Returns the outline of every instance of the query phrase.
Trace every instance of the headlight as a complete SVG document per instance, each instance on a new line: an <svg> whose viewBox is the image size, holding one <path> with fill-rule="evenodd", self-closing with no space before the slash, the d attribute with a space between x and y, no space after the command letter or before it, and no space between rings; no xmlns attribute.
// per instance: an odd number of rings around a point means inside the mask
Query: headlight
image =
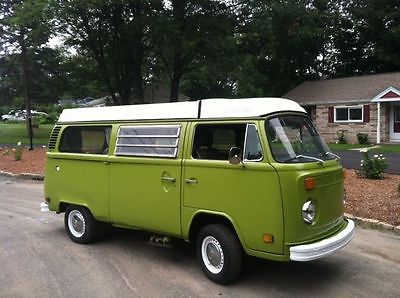
<svg viewBox="0 0 400 298"><path fill-rule="evenodd" d="M304 221L309 224L312 224L314 221L316 213L316 208L315 204L311 201L308 201L304 203L302 207L302 216Z"/></svg>

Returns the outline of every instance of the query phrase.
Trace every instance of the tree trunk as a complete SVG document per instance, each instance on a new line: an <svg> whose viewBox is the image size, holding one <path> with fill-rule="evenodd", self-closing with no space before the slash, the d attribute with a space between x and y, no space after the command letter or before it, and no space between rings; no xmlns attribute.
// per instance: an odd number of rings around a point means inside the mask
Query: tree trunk
<svg viewBox="0 0 400 298"><path fill-rule="evenodd" d="M133 75L133 82L132 95L132 99L133 99L131 103L136 104L143 104L144 102L144 95L142 81L142 76L141 67L139 66L140 69L135 69Z"/></svg>
<svg viewBox="0 0 400 298"><path fill-rule="evenodd" d="M178 100L179 91L180 79L180 75L175 71L174 71L170 86L170 102L177 102Z"/></svg>
<svg viewBox="0 0 400 298"><path fill-rule="evenodd" d="M173 71L170 86L170 102L177 102L178 100L179 88L180 82L182 75L182 66L183 38L181 34L184 30L185 7L186 1L178 0L173 0L172 2L174 23L175 21L178 28L178 32L176 32L174 49Z"/></svg>

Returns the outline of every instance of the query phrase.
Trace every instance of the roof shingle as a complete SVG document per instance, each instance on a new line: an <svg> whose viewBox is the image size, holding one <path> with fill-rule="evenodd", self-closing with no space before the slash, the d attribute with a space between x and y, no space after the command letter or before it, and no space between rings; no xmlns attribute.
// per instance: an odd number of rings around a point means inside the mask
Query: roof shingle
<svg viewBox="0 0 400 298"><path fill-rule="evenodd" d="M306 81L285 94L283 97L296 101L301 104L305 105L310 104L323 104L332 103L355 102L363 102L370 101L381 92L390 87L400 88L400 72L396 72L390 73L368 75L327 80L311 81Z"/></svg>

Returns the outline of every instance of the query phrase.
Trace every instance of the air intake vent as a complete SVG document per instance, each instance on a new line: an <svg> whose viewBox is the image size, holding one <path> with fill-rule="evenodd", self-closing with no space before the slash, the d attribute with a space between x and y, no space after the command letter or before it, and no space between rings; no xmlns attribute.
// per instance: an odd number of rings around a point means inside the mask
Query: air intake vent
<svg viewBox="0 0 400 298"><path fill-rule="evenodd" d="M61 126L55 126L52 131L50 136L48 145L48 149L55 149L57 141L58 135L61 129Z"/></svg>

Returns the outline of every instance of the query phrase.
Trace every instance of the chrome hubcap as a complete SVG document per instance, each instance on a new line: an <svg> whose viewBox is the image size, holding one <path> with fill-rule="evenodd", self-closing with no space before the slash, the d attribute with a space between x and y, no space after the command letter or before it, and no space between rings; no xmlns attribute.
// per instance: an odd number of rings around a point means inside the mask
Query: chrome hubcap
<svg viewBox="0 0 400 298"><path fill-rule="evenodd" d="M224 263L224 256L222 248L218 240L211 236L208 236L203 239L201 250L203 262L208 270L213 274L217 274L222 271Z"/></svg>
<svg viewBox="0 0 400 298"><path fill-rule="evenodd" d="M69 213L68 220L68 224L70 231L71 232L73 236L78 237L78 238L83 236L85 232L86 228L86 225L85 220L82 214L82 213L77 210L74 210Z"/></svg>

